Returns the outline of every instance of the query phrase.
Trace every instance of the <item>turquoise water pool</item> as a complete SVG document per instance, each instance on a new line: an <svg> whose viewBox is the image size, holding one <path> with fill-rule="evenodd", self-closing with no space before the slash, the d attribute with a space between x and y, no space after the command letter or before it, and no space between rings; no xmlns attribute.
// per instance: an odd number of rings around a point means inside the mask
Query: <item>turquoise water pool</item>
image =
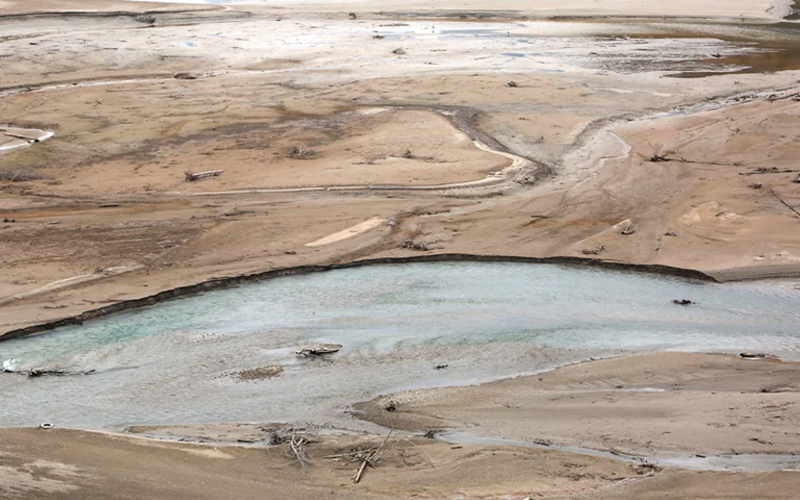
<svg viewBox="0 0 800 500"><path fill-rule="evenodd" d="M399 389L468 383L531 372L588 357L634 351L669 350L728 352L759 351L794 359L800 351L800 292L790 286L750 283L721 285L643 274L551 265L459 262L391 265L346 269L277 279L174 301L27 338L0 343L0 359L8 369L44 368L72 371L96 371L90 376L29 378L11 374L0 376L0 392L4 401L0 425L29 425L58 416L70 425L103 426L143 423L313 419L320 409L339 413L348 403ZM297 346L316 341L341 343L344 349L327 361L298 359L292 352ZM241 383L234 376L238 370L276 364L284 366L283 376L255 383ZM674 305L672 299L694 300L691 306ZM437 364L448 364L448 370L431 370Z"/></svg>

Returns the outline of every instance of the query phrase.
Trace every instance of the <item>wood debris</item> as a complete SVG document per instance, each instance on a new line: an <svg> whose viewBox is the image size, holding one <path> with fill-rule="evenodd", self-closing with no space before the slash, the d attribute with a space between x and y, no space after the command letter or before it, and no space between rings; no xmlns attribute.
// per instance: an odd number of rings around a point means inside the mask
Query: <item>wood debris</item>
<svg viewBox="0 0 800 500"><path fill-rule="evenodd" d="M390 431L380 446L373 448L361 447L342 453L326 456L322 458L331 459L344 460L350 462L358 462L359 466L351 479L354 483L358 484L362 479L367 467L377 468L379 460L382 457L383 451L393 431Z"/></svg>
<svg viewBox="0 0 800 500"><path fill-rule="evenodd" d="M316 356L320 356L334 353L339 351L343 346L339 344L315 344L306 346L305 346L294 352L299 356L305 357Z"/></svg>
<svg viewBox="0 0 800 500"><path fill-rule="evenodd" d="M591 249L584 249L580 251L585 255L598 255L605 250L605 245L600 245L596 247Z"/></svg>
<svg viewBox="0 0 800 500"><path fill-rule="evenodd" d="M237 216L240 215L256 213L252 210L244 210L236 208L232 210L224 213L223 215L227 217Z"/></svg>
<svg viewBox="0 0 800 500"><path fill-rule="evenodd" d="M632 222L628 221L625 227L621 232L622 235L630 235L635 233L636 231L632 227Z"/></svg>
<svg viewBox="0 0 800 500"><path fill-rule="evenodd" d="M41 369L33 368L24 372L17 372L12 370L4 369L4 373L26 373L29 378L33 378L45 376L54 376L59 377L63 376L84 375L89 375L94 374L97 370L76 371L72 371L48 369Z"/></svg>
<svg viewBox="0 0 800 500"><path fill-rule="evenodd" d="M204 179L213 177L217 177L221 175L225 170L215 170L213 171L209 171L197 173L193 173L189 171L185 171L185 177L187 182L193 182Z"/></svg>
<svg viewBox="0 0 800 500"><path fill-rule="evenodd" d="M429 249L428 244L423 242L416 242L410 239L403 242L402 248L418 251L428 251Z"/></svg>
<svg viewBox="0 0 800 500"><path fill-rule="evenodd" d="M43 177L36 171L24 168L18 168L14 169L4 169L0 170L0 181L15 182L23 182L42 179Z"/></svg>
<svg viewBox="0 0 800 500"><path fill-rule="evenodd" d="M141 14L134 17L135 21L147 24L153 24L156 22L156 18L154 16L147 14Z"/></svg>
<svg viewBox="0 0 800 500"><path fill-rule="evenodd" d="M306 447L311 441L305 437L297 434L292 434L291 438L286 446L285 451L286 456L297 461L301 468L305 469L311 464L307 452Z"/></svg>
<svg viewBox="0 0 800 500"><path fill-rule="evenodd" d="M770 190L772 195L782 204L788 208L790 210L799 218L800 218L800 211L799 211L794 207L787 202L781 197L773 190Z"/></svg>
<svg viewBox="0 0 800 500"><path fill-rule="evenodd" d="M742 172L738 175L746 176L764 174L769 174L792 173L797 172L797 170L787 169L779 169L776 167L759 167L755 169L747 172Z"/></svg>
<svg viewBox="0 0 800 500"><path fill-rule="evenodd" d="M292 148L287 155L288 157L296 159L310 159L315 157L316 155L315 151L305 145L301 144Z"/></svg>
<svg viewBox="0 0 800 500"><path fill-rule="evenodd" d="M763 353L751 353L743 352L739 354L739 356L744 359L762 359L772 357L768 355Z"/></svg>

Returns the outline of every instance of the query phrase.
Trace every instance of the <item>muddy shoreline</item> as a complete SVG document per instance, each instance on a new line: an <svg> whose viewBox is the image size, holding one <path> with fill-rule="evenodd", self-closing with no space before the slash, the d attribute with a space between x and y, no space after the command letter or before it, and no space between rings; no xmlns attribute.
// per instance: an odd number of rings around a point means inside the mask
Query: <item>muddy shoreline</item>
<svg viewBox="0 0 800 500"><path fill-rule="evenodd" d="M133 10L111 11L96 11L84 10L40 12L0 13L0 21L5 20L23 20L56 19L60 20L72 18L104 18L121 17L132 18L142 23L143 28L149 27L147 22L143 21L139 21L135 18L145 15L162 15L189 14L220 11L225 10L221 7L207 6L207 7L191 9L175 9L163 10L153 9Z"/></svg>

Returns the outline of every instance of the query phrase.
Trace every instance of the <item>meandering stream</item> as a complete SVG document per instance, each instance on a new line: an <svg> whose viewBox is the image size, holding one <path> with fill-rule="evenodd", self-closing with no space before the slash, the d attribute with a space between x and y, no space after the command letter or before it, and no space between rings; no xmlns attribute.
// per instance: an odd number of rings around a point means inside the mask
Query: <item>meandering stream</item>
<svg viewBox="0 0 800 500"><path fill-rule="evenodd" d="M800 358L800 291L789 285L746 283L721 285L653 275L553 265L461 262L372 266L283 278L178 300L32 337L0 342L0 359L6 369L23 370L34 368L84 372L95 370L91 375L30 378L20 374L0 374L0 392L3 402L0 425L36 425L47 420L61 426L116 428L130 424L266 421L306 421L360 426L343 412L349 403L403 389L472 383L542 370L594 356L651 350L722 351L763 351L789 358ZM293 351L299 345L317 341L342 343L342 351L325 360L298 358ZM236 375L240 370L280 364L285 370L278 378L242 383ZM672 299L694 300L691 306L674 305ZM446 370L433 370L439 364L449 365Z"/></svg>

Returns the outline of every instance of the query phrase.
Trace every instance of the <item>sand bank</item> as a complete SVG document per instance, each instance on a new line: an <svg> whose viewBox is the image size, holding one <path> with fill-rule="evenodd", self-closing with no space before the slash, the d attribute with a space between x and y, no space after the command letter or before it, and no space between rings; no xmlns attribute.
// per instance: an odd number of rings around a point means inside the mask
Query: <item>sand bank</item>
<svg viewBox="0 0 800 500"><path fill-rule="evenodd" d="M284 455L284 446L262 448L177 444L72 430L2 429L5 456L0 475L0 490L6 499L21 500L43 495L66 499L105 499L123 489L130 499L194 498L215 499L232 494L243 499L319 498L320 494L333 499L387 499L402 496L421 498L490 498L500 496L518 499L529 497L654 499L671 498L700 499L722 494L731 499L790 498L798 484L797 473L702 473L668 470L653 473L649 468L637 468L620 461L575 455L553 450L535 450L496 446L451 445L425 439L392 439L377 468L366 471L360 485L350 481L358 464L322 458L362 447L378 447L386 437L311 436L314 441L308 448L313 467L303 470Z"/></svg>
<svg viewBox="0 0 800 500"><path fill-rule="evenodd" d="M800 387L800 365L767 359L754 361L721 355L662 353L583 363L561 368L549 373L500 381L479 386L416 391L386 396L356 407L363 417L387 426L418 432L433 429L467 430L469 434L539 443L616 451L644 457L658 457L755 453L793 454L800 444L795 413ZM389 400L396 402L397 411L387 412L384 408Z"/></svg>

